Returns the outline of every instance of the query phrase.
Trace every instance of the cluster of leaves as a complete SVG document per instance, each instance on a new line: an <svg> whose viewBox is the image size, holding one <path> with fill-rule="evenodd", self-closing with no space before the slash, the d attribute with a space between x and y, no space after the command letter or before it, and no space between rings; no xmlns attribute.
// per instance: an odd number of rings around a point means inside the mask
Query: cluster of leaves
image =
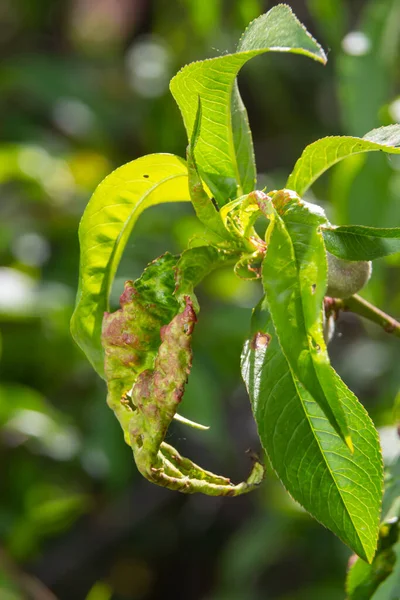
<svg viewBox="0 0 400 600"><path fill-rule="evenodd" d="M141 473L152 481L180 491L233 495L248 491L260 483L264 471L257 461L247 482L234 486L229 480L208 472L182 457L163 440L182 397L191 362L190 339L199 308L193 289L206 275L219 266L231 264L237 273L262 279L264 295L253 314L251 334L242 354L242 372L249 394L261 442L277 474L293 497L364 559L371 562L376 550L382 493L383 470L377 433L365 410L330 365L323 333L323 302L328 283L327 251L339 258L352 261L368 261L400 251L400 230L356 226L332 227L320 208L301 199L305 192L328 168L349 156L371 151L400 153L400 125L375 129L362 138L343 136L323 138L307 147L297 162L282 191L256 192L256 172L250 127L235 79L240 68L251 58L268 51L300 53L322 63L327 60L322 49L285 5L279 5L251 23L238 43L237 52L185 66L171 81L171 90L182 113L189 140L187 161L169 154L151 154L117 169L100 184L88 205L80 225L81 265L77 303L72 322L72 334L108 387L108 403L117 416ZM135 222L143 210L157 203L191 201L205 232L179 258L166 254L152 263L137 282L127 282L119 311L109 315L109 294L118 265ZM265 240L258 235L255 224L261 214L268 222Z"/></svg>

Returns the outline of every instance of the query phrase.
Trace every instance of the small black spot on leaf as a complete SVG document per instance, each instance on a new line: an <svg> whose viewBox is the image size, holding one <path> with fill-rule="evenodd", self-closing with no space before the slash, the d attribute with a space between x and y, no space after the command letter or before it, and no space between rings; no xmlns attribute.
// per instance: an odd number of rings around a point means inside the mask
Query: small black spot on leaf
<svg viewBox="0 0 400 600"><path fill-rule="evenodd" d="M143 177L145 178L149 178L149 175L148 174L144 174Z"/></svg>

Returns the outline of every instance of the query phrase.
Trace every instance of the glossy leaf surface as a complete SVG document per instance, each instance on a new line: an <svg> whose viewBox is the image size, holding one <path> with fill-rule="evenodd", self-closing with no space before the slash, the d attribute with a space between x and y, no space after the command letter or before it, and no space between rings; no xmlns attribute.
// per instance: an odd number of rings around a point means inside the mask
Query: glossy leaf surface
<svg viewBox="0 0 400 600"><path fill-rule="evenodd" d="M338 380L338 384L341 388L341 400L348 416L348 424L354 447L354 454L350 451L329 421L320 406L293 373L283 352L270 315L265 297L253 312L251 338L246 342L242 356L242 374L248 390L261 441L275 471L290 494L319 521L334 532L362 558L371 561L375 552L378 530L382 485L382 464L377 433L368 415L352 393Z"/></svg>
<svg viewBox="0 0 400 600"><path fill-rule="evenodd" d="M320 405L332 424L350 447L352 446L345 413L337 386L335 372L330 364L323 333L323 300L327 285L327 272L326 253L319 225L327 220L319 207L304 202L293 193L283 190L273 195L273 202L276 212L272 216L266 235L267 251L263 262L262 279L269 307L282 349L293 372Z"/></svg>
<svg viewBox="0 0 400 600"><path fill-rule="evenodd" d="M388 125L371 131L362 138L347 136L333 136L320 139L306 147L301 156L296 163L294 168L287 181L286 186L302 196L315 181L319 177L328 169L340 161L350 156L366 152L379 151L396 154L400 154L400 125Z"/></svg>
<svg viewBox="0 0 400 600"><path fill-rule="evenodd" d="M329 252L342 259L353 261L372 260L398 252L400 252L400 228L378 228L359 226L353 226L329 227L324 227L322 231L326 247Z"/></svg>
<svg viewBox="0 0 400 600"><path fill-rule="evenodd" d="M103 313L108 310L108 299L113 280L124 249L136 221L142 212L148 207L162 203L190 200L188 185L187 168L184 160L171 154L152 154L128 163L116 170L100 183L89 202L82 218L79 229L80 249L80 266L79 283L76 306L71 323L71 331L75 340L85 353L99 375L104 376L104 354L100 342Z"/></svg>
<svg viewBox="0 0 400 600"><path fill-rule="evenodd" d="M324 52L286 5L278 5L252 22L245 31L237 47L237 52L187 65L171 80L170 89L181 111L189 141L195 124L198 101L200 97L203 112L202 125L195 153L196 162L201 176L210 188L220 206L237 197L254 189L256 172L255 168L250 129L248 125L246 112L235 84L236 77L241 67L252 58L269 51L284 52L291 52L304 55L324 63L326 59Z"/></svg>

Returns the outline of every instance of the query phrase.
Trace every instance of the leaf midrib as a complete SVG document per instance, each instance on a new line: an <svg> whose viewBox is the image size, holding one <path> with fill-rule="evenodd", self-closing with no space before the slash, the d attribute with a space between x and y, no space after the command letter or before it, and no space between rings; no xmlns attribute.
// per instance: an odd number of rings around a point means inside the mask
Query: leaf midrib
<svg viewBox="0 0 400 600"><path fill-rule="evenodd" d="M346 513L350 519L353 529L362 548L364 549L365 555L367 557L364 544L361 539L345 500L342 495L339 485L323 451L320 441L313 428L311 420L306 410L298 387L297 378L284 351L280 341L279 334L278 339L281 350L290 371L300 402L314 438L318 445L321 454L338 492L342 503L345 509ZM289 231L288 234L291 242L292 250L296 264L297 266L297 259L293 247L293 243ZM278 331L271 311L271 318L276 332ZM312 394L307 389L302 383L303 386L313 399L315 403L316 401ZM318 383L319 381L315 371L315 366L313 360L311 360ZM301 296L302 306L303 308L303 299ZM307 343L309 347L308 335L307 337Z"/></svg>

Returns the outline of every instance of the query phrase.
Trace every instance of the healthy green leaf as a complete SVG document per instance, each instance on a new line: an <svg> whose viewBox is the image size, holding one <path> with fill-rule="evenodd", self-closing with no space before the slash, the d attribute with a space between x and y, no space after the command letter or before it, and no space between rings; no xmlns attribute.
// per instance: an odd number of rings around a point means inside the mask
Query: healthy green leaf
<svg viewBox="0 0 400 600"><path fill-rule="evenodd" d="M220 214L207 194L204 187L197 169L194 153L200 131L202 116L202 110L200 98L199 99L196 118L191 137L190 143L187 148L187 162L189 186L190 197L198 219L212 232L216 234L218 241L230 240L231 236L225 227Z"/></svg>
<svg viewBox="0 0 400 600"><path fill-rule="evenodd" d="M286 183L286 187L302 196L315 181L319 177L329 168L340 161L352 155L372 151L382 151L387 153L400 154L400 124L375 129L368 133L362 138L347 136L333 136L320 139L306 147L296 164Z"/></svg>
<svg viewBox="0 0 400 600"><path fill-rule="evenodd" d="M343 405L346 411L354 449L353 454L339 436L319 405L293 373L282 351L268 308L268 303L264 297L253 313L251 338L246 342L242 356L242 375L247 387L262 444L277 474L288 491L307 511L337 535L359 555L370 562L374 555L377 540L382 489L382 465L378 435L367 413L354 396L338 378Z"/></svg>
<svg viewBox="0 0 400 600"><path fill-rule="evenodd" d="M246 112L235 85L236 77L241 67L250 59L268 51L291 52L305 55L325 64L326 60L324 52L286 5L278 5L265 14L254 20L247 28L238 44L237 52L187 65L171 80L170 89L181 111L189 140L191 139L196 117L198 98L200 98L203 112L202 125L195 153L196 161L200 174L221 206L240 195L251 192L254 188L256 175L250 130L248 124Z"/></svg>
<svg viewBox="0 0 400 600"><path fill-rule="evenodd" d="M342 259L353 261L357 261L372 260L395 253L400 252L400 228L377 228L361 226L357 226L324 227L322 231L326 248L332 254Z"/></svg>
<svg viewBox="0 0 400 600"><path fill-rule="evenodd" d="M103 322L102 342L105 350L105 370L108 388L107 402L115 413L123 429L126 441L132 448L136 464L142 475L154 483L187 493L200 492L210 495L238 495L249 491L261 482L264 470L260 462L255 464L248 480L238 485L232 485L229 479L212 474L197 466L188 459L181 457L176 450L164 442L168 428L182 399L192 362L191 337L197 319L194 301L193 285L203 276L218 265L219 255L223 265L227 259L224 253L210 247L197 247L184 252L181 258L167 254L152 262L135 283L128 281L121 297L121 309L111 314L106 313Z"/></svg>
<svg viewBox="0 0 400 600"><path fill-rule="evenodd" d="M398 518L388 523L381 525L377 552L371 564L368 564L358 557L349 570L346 580L346 588L348 600L369 600L374 597L374 593L379 587L391 574L396 563L396 546L399 536L399 525ZM396 596L390 596L392 599Z"/></svg>
<svg viewBox="0 0 400 600"><path fill-rule="evenodd" d="M294 193L283 189L271 196L276 212L272 214L266 237L267 249L263 263L262 279L270 311L281 346L291 368L296 376L319 404L332 424L350 447L352 447L345 413L343 409L334 371L330 364L323 333L323 302L327 285L327 272L326 253L320 227L327 219L319 207L304 202Z"/></svg>
<svg viewBox="0 0 400 600"><path fill-rule="evenodd" d="M190 201L188 186L187 168L184 160L171 154L151 154L131 162L117 169L102 181L95 191L86 208L79 227L80 250L80 270L78 292L75 310L71 322L71 332L76 342L85 353L99 375L104 377L104 354L100 342L103 313L108 310L108 299L113 280L124 249L136 221L142 212L148 207L167 202Z"/></svg>

